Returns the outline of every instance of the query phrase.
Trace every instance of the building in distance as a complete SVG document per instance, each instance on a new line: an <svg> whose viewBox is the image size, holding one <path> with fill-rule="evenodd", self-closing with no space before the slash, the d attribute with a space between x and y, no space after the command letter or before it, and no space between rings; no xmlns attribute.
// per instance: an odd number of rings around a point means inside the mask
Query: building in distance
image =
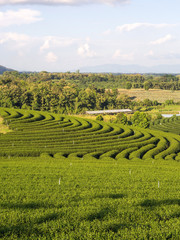
<svg viewBox="0 0 180 240"><path fill-rule="evenodd" d="M93 114L95 115L98 114L111 114L126 113L132 113L133 111L129 109L115 109L113 110L104 110L90 111L86 111L86 114L94 115Z"/></svg>

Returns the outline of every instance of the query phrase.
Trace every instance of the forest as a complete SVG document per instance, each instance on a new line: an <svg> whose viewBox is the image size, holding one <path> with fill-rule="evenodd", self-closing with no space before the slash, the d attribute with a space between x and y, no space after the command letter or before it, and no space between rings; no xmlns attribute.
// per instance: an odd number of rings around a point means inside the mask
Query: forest
<svg viewBox="0 0 180 240"><path fill-rule="evenodd" d="M21 73L14 71L10 72L4 72L0 77L0 107L10 107L54 112L59 113L74 114L83 113L87 110L114 109L121 108L129 108L137 110L143 106L156 106L160 104L156 100L152 101L148 99L141 101L133 101L133 99L127 95L118 93L118 87L131 88L143 88L147 90L151 88L174 89L180 89L180 76L168 75L154 76L135 74L136 75L128 74L115 75L111 74L82 74L78 72L76 73L49 73L44 71L39 73Z"/></svg>

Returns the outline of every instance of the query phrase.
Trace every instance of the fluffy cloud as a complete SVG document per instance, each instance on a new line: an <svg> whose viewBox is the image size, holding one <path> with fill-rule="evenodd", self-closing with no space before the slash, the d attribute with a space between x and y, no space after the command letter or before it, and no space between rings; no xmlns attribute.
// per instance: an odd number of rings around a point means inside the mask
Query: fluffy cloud
<svg viewBox="0 0 180 240"><path fill-rule="evenodd" d="M173 26L176 26L176 24L159 24L143 23L133 23L131 24L126 24L119 26L117 26L116 30L121 33L124 32L129 32L138 28L144 27L145 28L153 27L154 28L161 28Z"/></svg>
<svg viewBox="0 0 180 240"><path fill-rule="evenodd" d="M50 52L55 49L56 51L59 48L73 46L71 45L76 44L75 46L77 47L77 43L79 43L79 39L69 38L60 37L56 36L51 36L33 37L25 34L21 34L14 32L4 32L0 33L0 45L5 44L14 48L23 48L25 45L27 48L27 45L32 47L33 46L39 48L40 52L40 53L49 52ZM53 54L49 55L52 56L52 55Z"/></svg>
<svg viewBox="0 0 180 240"><path fill-rule="evenodd" d="M62 5L77 5L94 4L96 3L101 4L108 4L112 5L120 3L120 4L129 3L130 0L0 0L0 5L5 5L26 4L34 4L49 5L53 5L57 4Z"/></svg>
<svg viewBox="0 0 180 240"><path fill-rule="evenodd" d="M76 41L77 43L77 39L70 39L61 37L51 36L47 36L46 38L45 36L44 43L41 45L40 50L42 53L45 50L47 50L51 48L52 47L66 47L71 45L75 43Z"/></svg>
<svg viewBox="0 0 180 240"><path fill-rule="evenodd" d="M113 55L113 57L114 59L119 58L123 59L124 60L129 60L130 61L134 59L134 53L124 54L124 52L123 54L121 50L117 49Z"/></svg>
<svg viewBox="0 0 180 240"><path fill-rule="evenodd" d="M30 40L29 36L25 35L26 34L21 34L9 32L10 33L4 33L0 34L0 44L2 44L10 42L15 42L18 46L22 46L26 45L29 41Z"/></svg>
<svg viewBox="0 0 180 240"><path fill-rule="evenodd" d="M0 12L0 27L4 27L12 25L17 25L28 24L36 22L42 20L40 17L41 13L39 11L28 9L21 9L17 11L15 11L9 10L5 12Z"/></svg>
<svg viewBox="0 0 180 240"><path fill-rule="evenodd" d="M88 43L86 43L84 44L78 48L78 55L82 56L83 57L92 57L96 56L96 52L90 49L90 47Z"/></svg>
<svg viewBox="0 0 180 240"><path fill-rule="evenodd" d="M58 59L58 58L53 52L49 52L46 56L46 60L47 62L52 63L56 62Z"/></svg>
<svg viewBox="0 0 180 240"><path fill-rule="evenodd" d="M157 40L151 42L150 44L155 45L160 45L169 41L173 39L172 35L169 34L165 36L165 37L157 39Z"/></svg>

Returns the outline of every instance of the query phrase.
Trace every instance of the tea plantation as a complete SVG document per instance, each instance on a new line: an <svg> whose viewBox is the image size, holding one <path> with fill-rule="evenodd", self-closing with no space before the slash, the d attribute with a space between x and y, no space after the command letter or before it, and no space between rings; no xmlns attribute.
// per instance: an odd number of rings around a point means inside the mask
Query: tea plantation
<svg viewBox="0 0 180 240"><path fill-rule="evenodd" d="M159 120L154 121L151 125L151 129L164 131L165 132L170 132L180 135L180 116L174 116L170 118L157 119Z"/></svg>
<svg viewBox="0 0 180 240"><path fill-rule="evenodd" d="M66 116L42 112L20 110L8 109L0 109L0 113L4 120L5 124L9 126L13 131L7 134L0 134L0 156L12 157L13 156L29 156L33 157L47 154L53 157L75 158L79 159L103 159L116 160L124 158L127 159L132 159L136 158L141 159L147 159L151 158L158 159L173 159L179 162L180 158L180 136L174 134L131 127L107 123L84 119L76 117Z"/></svg>
<svg viewBox="0 0 180 240"><path fill-rule="evenodd" d="M13 131L0 135L0 234L0 239L80 239L179 239L180 233L180 169L179 165L180 157L180 135L153 130L147 130L68 116L42 112L0 108L0 114L4 119L4 123Z"/></svg>

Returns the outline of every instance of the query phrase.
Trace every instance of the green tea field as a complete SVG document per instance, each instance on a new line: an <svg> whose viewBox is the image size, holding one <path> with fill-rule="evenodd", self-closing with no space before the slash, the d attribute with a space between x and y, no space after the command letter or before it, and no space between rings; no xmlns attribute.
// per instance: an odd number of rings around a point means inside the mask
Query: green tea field
<svg viewBox="0 0 180 240"><path fill-rule="evenodd" d="M91 120L64 115L59 115L50 113L15 109L1 108L0 113L5 125L9 127L11 131L0 135L0 220L0 239L25 239L29 240L50 239L83 240L104 239L179 239L180 231L180 168L179 164L180 158L180 136L177 134L164 132L159 130L149 130Z"/></svg>
<svg viewBox="0 0 180 240"><path fill-rule="evenodd" d="M92 159L116 160L124 158L127 159L152 159L173 159L179 162L180 156L180 135L156 131L115 124L106 123L101 121L97 121L74 117L43 112L8 109L1 109L0 114L4 119L4 123L9 126L12 131L6 134L0 134L0 156L5 156L9 158L13 156L24 157L30 156L32 157L44 155L49 155L53 157L73 158L82 159Z"/></svg>
<svg viewBox="0 0 180 240"><path fill-rule="evenodd" d="M0 205L1 209L0 216L1 221L0 234L0 239L20 239L24 240L35 239L87 239L160 239L179 239L180 229L180 198L179 185L180 179L179 172L180 168L176 161L170 160L166 161L162 160L149 161L143 160L122 160L118 161L90 160L81 160L46 157L41 157L33 158L15 158L9 159L1 158L0 163L1 178L0 176L1 192Z"/></svg>
<svg viewBox="0 0 180 240"><path fill-rule="evenodd" d="M150 128L156 130L160 130L165 132L169 132L180 135L180 116L174 116L170 118L168 118L158 119L151 124Z"/></svg>

